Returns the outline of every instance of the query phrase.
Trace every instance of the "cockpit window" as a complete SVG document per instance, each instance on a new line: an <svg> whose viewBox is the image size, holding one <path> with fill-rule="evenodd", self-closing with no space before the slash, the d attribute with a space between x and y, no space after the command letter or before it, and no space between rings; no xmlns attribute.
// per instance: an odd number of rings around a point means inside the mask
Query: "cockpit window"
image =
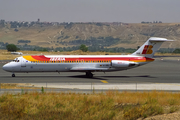
<svg viewBox="0 0 180 120"><path fill-rule="evenodd" d="M19 62L19 60L17 58L12 61L13 62Z"/></svg>

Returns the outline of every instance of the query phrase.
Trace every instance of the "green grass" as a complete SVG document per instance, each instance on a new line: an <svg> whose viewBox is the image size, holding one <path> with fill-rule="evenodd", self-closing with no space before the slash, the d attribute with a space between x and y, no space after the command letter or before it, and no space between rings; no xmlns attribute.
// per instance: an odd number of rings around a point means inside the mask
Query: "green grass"
<svg viewBox="0 0 180 120"><path fill-rule="evenodd" d="M167 113L171 113L175 112L179 110L180 98L180 93L175 93L155 92L157 91L151 92L138 93L124 92L115 92L109 91L105 93L107 94L102 93L86 94L64 93L56 93L50 92L52 93L40 92L42 93L34 92L23 92L23 94L15 94L17 95L9 94L4 94L0 96L0 119L20 119L18 120L27 119L52 119L50 120L58 119L73 120L71 119L94 120L100 120L98 119L111 120L109 119L115 120L119 119L132 120L139 118L145 118L153 115L157 115Z"/></svg>

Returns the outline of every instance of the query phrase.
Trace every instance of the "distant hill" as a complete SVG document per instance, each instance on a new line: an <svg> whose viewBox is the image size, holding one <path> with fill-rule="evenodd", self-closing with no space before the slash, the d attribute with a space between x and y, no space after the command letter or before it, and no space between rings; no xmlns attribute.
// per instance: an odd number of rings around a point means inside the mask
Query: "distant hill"
<svg viewBox="0 0 180 120"><path fill-rule="evenodd" d="M46 25L38 24L31 26L12 28L9 24L3 25L5 26L0 26L0 42L8 43L12 43L18 45L34 45L42 47L48 47L52 48L63 47L69 47L78 46L82 44L86 44L88 46L96 45L101 46L107 48L121 47L126 48L137 48L137 46L141 46L149 37L164 37L170 39L177 40L171 44L165 43L162 47L173 48L180 48L180 23L161 23L141 24L143 23L136 24L114 23L108 23L110 24L104 23L69 23L71 24L53 25Z"/></svg>

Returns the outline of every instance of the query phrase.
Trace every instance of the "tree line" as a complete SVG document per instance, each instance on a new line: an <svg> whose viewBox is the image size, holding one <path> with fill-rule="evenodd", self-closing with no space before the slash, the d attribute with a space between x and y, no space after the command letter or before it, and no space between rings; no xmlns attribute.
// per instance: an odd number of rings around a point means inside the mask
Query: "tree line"
<svg viewBox="0 0 180 120"><path fill-rule="evenodd" d="M85 52L87 51L94 52L100 51L103 52L113 52L128 53L132 53L136 51L138 49L126 48L120 47L108 48L98 45L91 46L87 47L86 45L82 44L78 46L68 47L59 47L55 48L51 47L43 47L32 45L26 45L28 44L21 45L17 45L1 42L0 43L0 49L7 49L9 51L25 50L34 51L61 51L59 52L66 51L72 51L79 50L79 49ZM161 48L156 52L163 53L180 53L180 48Z"/></svg>
<svg viewBox="0 0 180 120"><path fill-rule="evenodd" d="M18 44L21 43L31 43L31 41L29 40L18 40Z"/></svg>
<svg viewBox="0 0 180 120"><path fill-rule="evenodd" d="M97 46L91 46L87 47L87 46L83 44L79 46L67 47L59 47L55 48L51 47L42 47L31 45L26 45L28 44L22 45L17 45L11 44L0 42L0 49L7 49L9 51L25 50L36 51L61 51L59 52L66 51L70 51L79 50L79 49L85 52L87 51L94 52L100 51L103 52L118 52L131 53L135 51L136 51L136 49L128 48L122 48L124 47L117 48L119 47L113 48L106 48L101 46L95 45Z"/></svg>
<svg viewBox="0 0 180 120"><path fill-rule="evenodd" d="M96 51L105 52L122 53L132 53L136 51L138 49L126 48L121 47L109 48L104 48L100 46L93 46L87 47L87 46L83 44L79 46L67 47L59 47L55 48L51 47L52 48L47 47L43 47L27 45L28 44L24 45L17 45L17 46L13 44L3 44L7 46L4 47L3 45L3 48L2 47L1 43L3 42L0 42L0 49L4 49L8 49L6 50L11 51L25 50L34 51L59 51L61 52L66 51L70 51L81 50L85 52L89 51L92 52L98 52ZM179 55L180 51L180 48L175 48L177 49L171 48L162 48L157 51L157 52L162 53L178 53Z"/></svg>

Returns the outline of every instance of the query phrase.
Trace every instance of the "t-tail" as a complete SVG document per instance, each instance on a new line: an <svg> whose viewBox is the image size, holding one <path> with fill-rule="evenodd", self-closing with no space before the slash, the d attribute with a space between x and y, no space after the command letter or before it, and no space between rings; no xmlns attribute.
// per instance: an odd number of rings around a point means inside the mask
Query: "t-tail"
<svg viewBox="0 0 180 120"><path fill-rule="evenodd" d="M165 38L152 37L148 39L137 51L132 54L132 55L141 56L149 58L152 58L153 57L155 53L159 48L162 44L164 42L168 41L172 41L174 40L169 40Z"/></svg>

